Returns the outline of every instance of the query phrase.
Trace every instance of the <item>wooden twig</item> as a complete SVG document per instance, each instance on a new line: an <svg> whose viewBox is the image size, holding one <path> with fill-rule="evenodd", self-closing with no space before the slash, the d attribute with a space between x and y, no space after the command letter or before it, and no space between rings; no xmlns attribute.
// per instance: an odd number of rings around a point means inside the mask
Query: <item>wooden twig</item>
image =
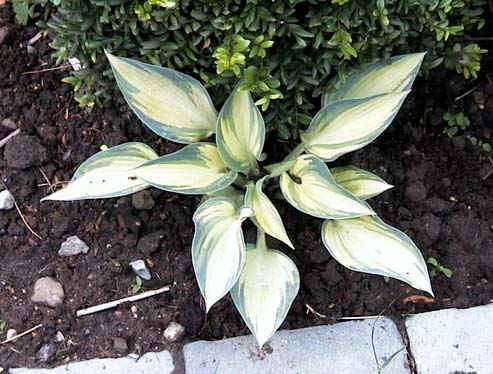
<svg viewBox="0 0 493 374"><path fill-rule="evenodd" d="M35 36L28 40L30 41L26 42L29 44L27 45L34 45L38 40L42 38L43 34L43 31L39 31Z"/></svg>
<svg viewBox="0 0 493 374"><path fill-rule="evenodd" d="M22 130L18 129L14 131L1 140L0 141L0 148L1 148L6 145L9 140L20 133L21 131Z"/></svg>
<svg viewBox="0 0 493 374"><path fill-rule="evenodd" d="M36 237L41 240L45 240L43 238L32 229L27 221L20 208L16 201L15 197L11 193L14 205L21 219L28 230ZM9 190L7 186L3 181L3 180L0 174L0 182L6 190L10 191Z"/></svg>
<svg viewBox="0 0 493 374"><path fill-rule="evenodd" d="M473 88L463 94L459 96L454 99L456 101L458 101L475 91L477 87L473 87Z"/></svg>
<svg viewBox="0 0 493 374"><path fill-rule="evenodd" d="M49 68L42 69L38 70L28 71L21 73L21 75L26 75L40 73L52 71L66 69L72 67L69 65L61 65L61 66Z"/></svg>
<svg viewBox="0 0 493 374"><path fill-rule="evenodd" d="M339 317L335 319L339 321L354 320L362 320L371 319L375 319L380 317L380 315L372 315L370 316L363 316L345 317Z"/></svg>
<svg viewBox="0 0 493 374"><path fill-rule="evenodd" d="M163 288L148 291L132 296L109 302L91 307L84 309L79 310L76 312L76 316L79 317L95 313L109 309L114 308L123 303L136 301L157 295L166 292L170 290L170 286L161 287Z"/></svg>
<svg viewBox="0 0 493 374"><path fill-rule="evenodd" d="M42 324L38 324L38 325L20 334L18 334L8 339L1 342L0 341L0 345L3 345L13 341L34 331L42 327Z"/></svg>

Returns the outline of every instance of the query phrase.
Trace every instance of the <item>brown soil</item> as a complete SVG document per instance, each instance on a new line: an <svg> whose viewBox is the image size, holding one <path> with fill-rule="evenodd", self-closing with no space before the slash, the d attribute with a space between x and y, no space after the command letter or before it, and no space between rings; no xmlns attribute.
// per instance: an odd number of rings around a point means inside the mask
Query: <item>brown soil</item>
<svg viewBox="0 0 493 374"><path fill-rule="evenodd" d="M125 337L131 352L170 349L175 352L181 343L167 344L161 332L171 320L186 326L185 342L203 339L219 339L249 333L229 298L225 298L206 316L192 269L190 247L193 231L192 216L199 198L168 193L154 189L148 190L155 206L148 210L135 209L130 198L76 202L39 202L48 192L44 173L50 183L69 180L79 164L97 151L102 144L112 146L128 141L144 141L163 155L178 147L152 134L129 112L119 95L103 109L81 109L73 102L69 86L59 83L64 72L22 73L47 67L50 52L44 39L33 46L35 50L28 54L26 43L37 31L34 27L23 28L13 25L11 12L4 7L0 12L0 27L8 25L10 33L0 47L0 121L10 118L23 132L0 151L0 176L12 192L28 222L43 239L38 239L29 233L15 209L0 212L0 319L20 332L42 323L42 328L10 345L0 346L0 366L51 366L73 360L119 356L113 346L113 337ZM352 164L377 173L396 187L371 201L372 206L385 219L410 235L426 257L433 256L454 272L450 280L440 274L432 279L436 299L428 302L404 302L405 297L421 294L400 281L348 271L333 260L320 241L321 221L298 213L281 201L277 204L296 248L294 252L278 243L271 242L292 257L299 268L302 280L301 289L282 328L291 329L334 322L338 317L372 315L384 312L392 316L452 307L462 308L492 302L493 296L493 164L491 159L468 141L469 134L493 144L493 62L491 56L484 58L484 71L479 80L467 82L457 75L440 70L433 73L428 80L419 79L412 94L389 130L373 144L340 160L339 164ZM140 257L152 261L153 280L144 283L145 290L171 284L169 293L137 303L137 319L128 305L88 317L74 318L78 309L126 296L135 279L127 263ZM42 276L53 276L63 284L66 296L63 306L54 309L33 304L30 300L34 282ZM452 112L465 111L472 122L467 131L451 140L440 134L443 127L441 116L447 110ZM77 235L90 246L90 253L69 258L57 255L60 244L70 235ZM37 356L40 347L47 343L55 345L55 354L46 362L40 362ZM13 131L0 124L0 139ZM60 330L66 340L57 343L55 337ZM474 87L476 93L454 100ZM252 227L246 225L247 239L252 237ZM479 109L482 94L485 108ZM317 316L308 310L313 310L327 317Z"/></svg>

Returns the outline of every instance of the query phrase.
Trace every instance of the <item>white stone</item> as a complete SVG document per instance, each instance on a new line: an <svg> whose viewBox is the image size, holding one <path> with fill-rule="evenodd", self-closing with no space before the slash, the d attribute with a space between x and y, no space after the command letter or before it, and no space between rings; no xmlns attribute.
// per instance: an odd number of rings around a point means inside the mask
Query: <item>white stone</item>
<svg viewBox="0 0 493 374"><path fill-rule="evenodd" d="M55 307L61 305L63 301L64 297L64 291L62 285L55 279L51 277L44 277L37 280L34 287L34 292L31 298L31 301L37 304L41 304L50 306Z"/></svg>
<svg viewBox="0 0 493 374"><path fill-rule="evenodd" d="M163 334L166 340L170 341L171 342L176 342L178 341L184 336L185 332L185 328L181 325L180 324L175 322L171 322L165 330Z"/></svg>
<svg viewBox="0 0 493 374"><path fill-rule="evenodd" d="M7 190L4 190L0 192L0 209L4 210L8 210L13 208L14 206L14 199L11 193Z"/></svg>
<svg viewBox="0 0 493 374"><path fill-rule="evenodd" d="M6 334L6 340L7 340L11 339L17 335L17 333L15 329L8 329L7 333Z"/></svg>
<svg viewBox="0 0 493 374"><path fill-rule="evenodd" d="M489 305L461 310L455 309L450 309L420 314L410 317L406 321L406 325L410 342L410 348L416 362L418 374L466 373L487 374L493 373L493 304Z"/></svg>
<svg viewBox="0 0 493 374"><path fill-rule="evenodd" d="M82 253L86 254L89 250L89 248L86 243L85 243L80 239L76 236L70 236L66 241L62 243L58 253L61 256L73 256Z"/></svg>
<svg viewBox="0 0 493 374"><path fill-rule="evenodd" d="M143 260L137 260L129 263L129 264L136 275L145 280L151 280L152 277L147 266Z"/></svg>
<svg viewBox="0 0 493 374"><path fill-rule="evenodd" d="M282 331L275 334L264 350L260 351L251 336L242 337L213 342L203 341L187 344L184 348L186 374L231 374L266 374L270 373L295 374L307 373L314 374L375 374L379 371L372 349L372 327L375 322L374 344L380 366L394 354L394 358L390 360L383 373L391 374L410 374L405 347L396 326L390 319L382 318L374 320L355 321L289 331Z"/></svg>
<svg viewBox="0 0 493 374"><path fill-rule="evenodd" d="M10 369L10 374L130 374L171 374L174 369L173 360L171 354L166 350L161 352L150 352L140 357L136 355L130 355L126 357L115 359L96 359L85 361L70 363L51 369L30 369L26 368Z"/></svg>

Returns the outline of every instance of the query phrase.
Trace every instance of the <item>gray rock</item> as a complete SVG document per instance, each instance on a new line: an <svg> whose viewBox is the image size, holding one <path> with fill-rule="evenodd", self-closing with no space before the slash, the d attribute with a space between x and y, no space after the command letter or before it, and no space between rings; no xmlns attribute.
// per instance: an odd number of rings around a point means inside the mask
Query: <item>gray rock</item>
<svg viewBox="0 0 493 374"><path fill-rule="evenodd" d="M6 118L2 120L1 125L7 128L12 130L16 130L17 128L17 126L14 121L9 118Z"/></svg>
<svg viewBox="0 0 493 374"><path fill-rule="evenodd" d="M38 352L38 359L42 362L48 362L52 360L54 356L55 352L55 348L54 345L50 344L44 344L40 349Z"/></svg>
<svg viewBox="0 0 493 374"><path fill-rule="evenodd" d="M185 327L184 327L180 324L175 322L171 322L165 330L163 334L163 335L167 341L172 342L176 342L182 339L185 334Z"/></svg>
<svg viewBox="0 0 493 374"><path fill-rule="evenodd" d="M158 230L143 237L139 239L137 245L137 249L142 253L146 255L150 255L156 251L159 247L162 240L164 236L164 232L162 230Z"/></svg>
<svg viewBox="0 0 493 374"><path fill-rule="evenodd" d="M493 342L493 304L462 310L451 309L419 314L408 318L405 322L410 343L410 348L415 360L418 374L467 373L487 374L492 372Z"/></svg>
<svg viewBox="0 0 493 374"><path fill-rule="evenodd" d="M263 349L259 350L251 336L242 337L212 342L201 341L185 345L184 350L185 370L187 374L231 374L264 374L271 373L294 374L306 373L315 374L364 374L377 373L379 365L383 365L391 356L395 354L386 367L384 373L399 374L409 374L406 351L401 337L394 323L388 317L375 320L355 321L289 331L279 331ZM374 358L372 346L374 345L378 359L378 365ZM374 337L372 345L372 328L375 322Z"/></svg>
<svg viewBox="0 0 493 374"><path fill-rule="evenodd" d="M73 256L82 253L86 254L89 250L89 248L86 243L85 243L80 239L76 236L70 236L66 241L62 243L58 253L61 256Z"/></svg>
<svg viewBox="0 0 493 374"><path fill-rule="evenodd" d="M13 208L14 206L14 199L11 193L7 190L4 190L0 192L0 209L5 210L9 210Z"/></svg>
<svg viewBox="0 0 493 374"><path fill-rule="evenodd" d="M51 277L44 277L37 280L34 287L34 292L31 298L31 301L37 304L48 305L46 306L55 307L59 306L63 303L64 297L64 291L62 285L55 279Z"/></svg>
<svg viewBox="0 0 493 374"><path fill-rule="evenodd" d="M151 280L152 277L144 261L142 260L137 260L135 261L134 261L129 264L136 275L145 280Z"/></svg>
<svg viewBox="0 0 493 374"><path fill-rule="evenodd" d="M109 358L67 363L52 369L32 369L24 368L10 369L10 374L125 374L129 373L136 374L171 374L175 368L171 354L166 350L161 352L150 352L140 357L134 354L124 357L115 359Z"/></svg>
<svg viewBox="0 0 493 374"><path fill-rule="evenodd" d="M122 354L126 354L128 351L128 347L127 343L125 339L120 337L118 337L113 339L113 348L117 353Z"/></svg>
<svg viewBox="0 0 493 374"><path fill-rule="evenodd" d="M17 335L17 331L14 329L8 329L7 333L6 334L6 340L8 340L16 336Z"/></svg>
<svg viewBox="0 0 493 374"><path fill-rule="evenodd" d="M65 340L65 337L61 331L58 331L55 337L55 339L57 342L61 342Z"/></svg>
<svg viewBox="0 0 493 374"><path fill-rule="evenodd" d="M49 160L48 152L37 137L25 135L17 135L10 140L6 145L4 151L4 158L9 168L18 169L26 169L32 166L38 166Z"/></svg>
<svg viewBox="0 0 493 374"><path fill-rule="evenodd" d="M148 191L141 191L132 195L132 204L136 209L141 210L150 210L154 208L155 204L155 203L150 192Z"/></svg>

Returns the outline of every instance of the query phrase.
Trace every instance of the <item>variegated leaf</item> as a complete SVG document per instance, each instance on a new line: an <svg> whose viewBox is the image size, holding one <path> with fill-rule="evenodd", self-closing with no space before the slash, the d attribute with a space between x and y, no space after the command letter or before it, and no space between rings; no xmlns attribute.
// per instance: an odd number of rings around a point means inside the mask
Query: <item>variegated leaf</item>
<svg viewBox="0 0 493 374"><path fill-rule="evenodd" d="M280 178L280 184L281 190L284 196L289 203L299 210L306 213L319 218L342 219L375 214L371 208L357 197L337 184L332 177L327 167L323 161L312 155L302 155L297 158L295 164L290 168L288 172L282 174Z"/></svg>
<svg viewBox="0 0 493 374"><path fill-rule="evenodd" d="M148 187L150 185L134 175L133 169L149 161L157 158L158 156L150 147L145 144L136 142L129 142L99 152L91 157L81 164L66 187L42 199L42 201L47 200L75 200L119 197L137 192Z"/></svg>
<svg viewBox="0 0 493 374"><path fill-rule="evenodd" d="M393 187L393 186L385 182L383 179L372 173L353 166L348 166L346 167L341 167L331 168L330 171L334 179L338 184L358 197L365 200L375 196Z"/></svg>
<svg viewBox="0 0 493 374"><path fill-rule="evenodd" d="M287 234L281 217L274 205L262 190L262 185L266 178L266 176L255 183L251 182L247 185L247 191L245 195L245 204L251 207L254 211L254 215L251 219L261 230L283 242L290 247L294 249L294 247Z"/></svg>
<svg viewBox="0 0 493 374"><path fill-rule="evenodd" d="M223 189L204 195L201 200L202 203L210 199L218 197L224 197L232 199L235 203L238 208L244 203L244 193L230 185Z"/></svg>
<svg viewBox="0 0 493 374"><path fill-rule="evenodd" d="M332 161L344 154L361 148L373 141L388 127L400 108L409 91L399 93L384 94L367 98L339 100L331 103L322 108L314 117L308 129L300 134L306 152L316 155L326 161Z"/></svg>
<svg viewBox="0 0 493 374"><path fill-rule="evenodd" d="M391 277L405 282L413 287L427 292L433 295L426 264L421 253L409 237L402 232L386 224L376 216L366 216L357 218L344 220L328 220L324 222L322 229L322 238L326 247L334 258L340 263L351 270Z"/></svg>
<svg viewBox="0 0 493 374"><path fill-rule="evenodd" d="M233 171L224 163L219 154L215 145L210 143L196 143L187 146L174 153L160 157L144 164L134 170L133 173L139 178L145 181L153 186L167 191L190 194L208 194L222 189L230 185L237 178L237 173Z"/></svg>
<svg viewBox="0 0 493 374"><path fill-rule="evenodd" d="M192 246L192 260L198 284L206 303L207 311L219 300L230 291L238 279L243 268L245 259L245 245L241 225L244 220L253 214L253 210L246 206L238 210L233 200L221 197L211 199L200 205L194 215L195 231Z"/></svg>
<svg viewBox="0 0 493 374"><path fill-rule="evenodd" d="M106 53L107 57L113 70L119 88L130 107L143 123L160 136L173 141L186 144L200 141L207 138L214 133L217 116L217 113L207 92L200 82L187 75L174 70L144 63L126 58L122 58Z"/></svg>
<svg viewBox="0 0 493 374"><path fill-rule="evenodd" d="M322 97L322 105L324 106L337 100L369 97L382 94L395 93L406 91L410 89L418 73L424 57L426 53L415 53L391 57L387 60L368 64L363 66L356 72L347 77L344 82L340 85L336 91L328 93Z"/></svg>
<svg viewBox="0 0 493 374"><path fill-rule="evenodd" d="M244 172L257 167L257 160L260 160L265 138L265 126L264 121L260 112L254 103L248 90L243 90L236 88L226 102L219 114L217 123L216 136L218 148L222 158L233 170L240 172Z"/></svg>
<svg viewBox="0 0 493 374"><path fill-rule="evenodd" d="M259 240L256 246L248 244L245 265L238 281L230 292L235 305L260 347L275 333L284 320L299 290L300 280L297 268L293 261L280 251L266 248L265 239Z"/></svg>

